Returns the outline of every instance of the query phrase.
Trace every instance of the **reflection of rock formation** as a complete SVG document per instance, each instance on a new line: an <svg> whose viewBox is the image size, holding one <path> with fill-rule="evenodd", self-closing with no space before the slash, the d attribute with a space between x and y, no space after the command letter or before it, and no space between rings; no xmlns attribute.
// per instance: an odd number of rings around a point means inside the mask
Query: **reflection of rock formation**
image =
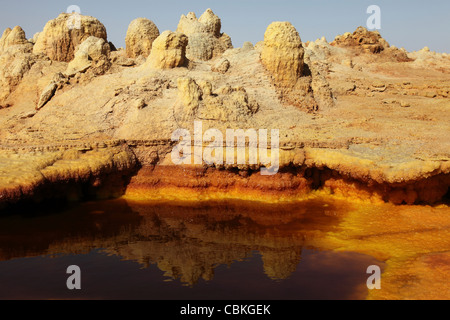
<svg viewBox="0 0 450 320"><path fill-rule="evenodd" d="M287 279L296 269L300 261L301 257L301 248L297 248L297 250L293 249L283 250L278 250L262 251L262 258L264 265L264 269L265 273L268 277L272 279L277 280Z"/></svg>
<svg viewBox="0 0 450 320"><path fill-rule="evenodd" d="M121 200L102 203L87 203L62 215L34 217L25 222L12 217L0 220L0 231L4 236L0 241L0 259L7 260L14 258L51 254L74 254L86 253L95 248L103 248L106 253L117 255L126 260L136 261L144 267L154 264L168 277L179 280L185 285L194 285L201 279L208 281L213 279L215 268L221 265L230 265L236 261L241 261L253 255L256 250L261 253L266 275L272 279L286 279L297 267L305 240L315 238L323 232L330 231L337 223L337 218L329 213L340 209L332 205L325 207L318 201L303 202L303 206L295 205L262 205L245 203L215 202L194 206L186 205L131 203Z"/></svg>
<svg viewBox="0 0 450 320"><path fill-rule="evenodd" d="M319 207L317 203L310 202L306 207L297 209L293 206L285 206L282 211L279 206L268 207L214 203L201 207L182 207L161 205L157 206L132 205L133 210L138 212L145 218L138 231L141 238L133 243L129 243L106 249L108 253L119 255L127 260L137 261L147 267L151 264L155 264L169 277L180 280L183 284L194 285L201 279L212 280L215 268L220 265L230 265L233 261L247 259L255 250L262 254L265 273L272 279L287 279L298 265L305 236L311 235L318 226L321 230L325 226L319 222L324 213L315 216Z"/></svg>

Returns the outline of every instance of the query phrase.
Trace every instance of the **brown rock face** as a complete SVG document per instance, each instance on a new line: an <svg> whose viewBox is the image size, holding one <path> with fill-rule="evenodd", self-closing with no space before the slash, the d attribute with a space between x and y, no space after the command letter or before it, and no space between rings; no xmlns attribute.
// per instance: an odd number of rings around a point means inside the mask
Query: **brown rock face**
<svg viewBox="0 0 450 320"><path fill-rule="evenodd" d="M358 27L353 34L347 33L343 35L337 36L331 44L332 46L345 47L350 47L359 48L368 53L379 53L390 47L387 41L383 39L378 31L369 31L363 27Z"/></svg>
<svg viewBox="0 0 450 320"><path fill-rule="evenodd" d="M151 21L147 19L143 18L139 18L132 21L129 26L125 40L126 44L126 53L129 58L135 58L141 55L145 57L149 56L152 48L152 44L160 34L159 30L155 24Z"/></svg>
<svg viewBox="0 0 450 320"><path fill-rule="evenodd" d="M81 23L81 29L74 27L71 31L69 27L71 14L61 14L55 19L48 22L44 28L43 32L39 36L35 45L32 51L36 54L42 53L48 56L51 60L69 62L74 58L76 49L81 43L89 37L93 36L107 40L107 34L106 29L100 21L93 17L80 15Z"/></svg>
<svg viewBox="0 0 450 320"><path fill-rule="evenodd" d="M147 65L153 68L160 69L169 69L182 66L186 61L186 48L188 41L187 37L183 34L178 32L164 31L153 43L153 47L150 55L147 60Z"/></svg>
<svg viewBox="0 0 450 320"><path fill-rule="evenodd" d="M182 15L178 26L177 31L183 33L189 37L189 43L187 49L187 57L192 60L198 59L199 60L207 61L219 56L228 49L233 48L231 38L226 34L221 32L221 21L219 17L213 13L212 9L207 9L198 20L194 12L190 12L187 16Z"/></svg>

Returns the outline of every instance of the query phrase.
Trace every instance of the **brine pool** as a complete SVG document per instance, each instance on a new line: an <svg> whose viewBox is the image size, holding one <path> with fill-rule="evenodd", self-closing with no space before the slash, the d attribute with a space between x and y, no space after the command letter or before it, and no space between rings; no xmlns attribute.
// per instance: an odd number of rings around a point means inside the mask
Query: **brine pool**
<svg viewBox="0 0 450 320"><path fill-rule="evenodd" d="M369 255L352 251L338 250L321 244L321 240L341 231L340 224L349 206L344 202L328 202L318 199L286 204L269 204L234 201L215 201L199 203L151 202L128 201L123 199L89 202L48 210L30 208L0 217L0 299L230 299L234 300L247 299L287 300L310 299L365 299L368 294L368 266L375 265L384 270L384 263ZM73 265L80 267L81 290L69 290L66 283L68 278L67 268Z"/></svg>

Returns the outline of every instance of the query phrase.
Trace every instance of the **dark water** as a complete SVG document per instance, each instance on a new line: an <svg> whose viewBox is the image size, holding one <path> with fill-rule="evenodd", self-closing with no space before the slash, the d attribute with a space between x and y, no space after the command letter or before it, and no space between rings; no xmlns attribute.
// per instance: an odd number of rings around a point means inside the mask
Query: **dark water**
<svg viewBox="0 0 450 320"><path fill-rule="evenodd" d="M324 236L328 232L337 232L341 215L348 209L343 204L329 203L314 200L288 205L251 204L244 202L212 202L200 205L165 203L140 203L115 200L86 203L58 212L24 212L0 218L0 299L260 299L283 300L306 299L364 299L367 294L367 266L381 263L371 257L354 253L337 253L312 246L314 240ZM68 290L66 268L74 264L81 268L81 290Z"/></svg>

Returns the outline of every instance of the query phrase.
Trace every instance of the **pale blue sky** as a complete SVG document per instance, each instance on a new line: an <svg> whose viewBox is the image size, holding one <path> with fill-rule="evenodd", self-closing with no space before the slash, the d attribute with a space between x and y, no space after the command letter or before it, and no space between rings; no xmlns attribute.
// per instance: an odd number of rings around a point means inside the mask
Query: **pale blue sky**
<svg viewBox="0 0 450 320"><path fill-rule="evenodd" d="M98 0L55 0L25 1L18 0L14 1L2 1L0 16L0 27L1 31L8 27L21 26L30 38L34 33L42 30L45 23L67 9L68 5L79 5L83 14L95 16L107 27L108 39L118 47L124 46L124 40L129 22L138 17L145 17L155 22L161 32L165 30L175 30L181 15L193 10L198 16L210 7L222 20L222 30L231 36L235 47L241 46L244 41L258 42L263 39L265 30L272 21L289 21L297 28L303 41L314 40L325 35L330 42L336 35L348 32L352 32L360 25L365 26L368 15L365 11L369 5L375 4L380 6L382 11L382 26L381 33L393 46L404 47L410 51L429 46L431 50L441 52L450 52L450 0L444 0L338 0L230 0L226 1L188 0L159 0L155 1L131 0L110 1Z"/></svg>

